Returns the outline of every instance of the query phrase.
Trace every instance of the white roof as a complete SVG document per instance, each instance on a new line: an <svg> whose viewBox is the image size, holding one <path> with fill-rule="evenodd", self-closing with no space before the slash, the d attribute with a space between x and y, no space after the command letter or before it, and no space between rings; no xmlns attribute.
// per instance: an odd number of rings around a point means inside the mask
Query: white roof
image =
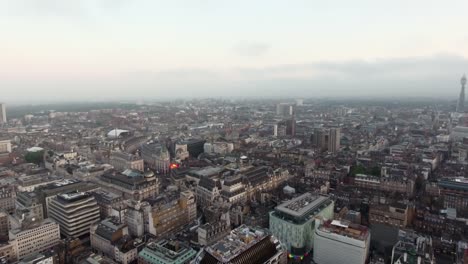
<svg viewBox="0 0 468 264"><path fill-rule="evenodd" d="M115 130L111 130L107 135L107 136L112 138L116 138L120 136L120 134L124 133L128 133L130 131L126 130L118 129L113 129Z"/></svg>
<svg viewBox="0 0 468 264"><path fill-rule="evenodd" d="M44 150L43 148L39 147L30 147L32 148L28 148L27 151L30 152L38 152Z"/></svg>

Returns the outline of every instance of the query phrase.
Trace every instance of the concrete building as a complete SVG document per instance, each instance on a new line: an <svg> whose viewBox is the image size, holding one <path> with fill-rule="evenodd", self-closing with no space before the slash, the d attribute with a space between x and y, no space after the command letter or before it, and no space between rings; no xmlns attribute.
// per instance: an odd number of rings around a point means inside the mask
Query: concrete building
<svg viewBox="0 0 468 264"><path fill-rule="evenodd" d="M44 219L43 206L40 202L39 198L35 192L18 192L17 195L16 206L17 210L27 210L33 213L40 222Z"/></svg>
<svg viewBox="0 0 468 264"><path fill-rule="evenodd" d="M370 243L370 230L366 227L359 225L350 223L346 221L332 220L334 221L329 220L320 224L315 230L314 243L314 261L318 264L335 264L339 263L356 264L365 264L369 255Z"/></svg>
<svg viewBox="0 0 468 264"><path fill-rule="evenodd" d="M12 185L4 185L0 186L0 208L8 212L12 212L15 210L16 196L16 191L14 186Z"/></svg>
<svg viewBox="0 0 468 264"><path fill-rule="evenodd" d="M50 201L49 210L49 217L53 219L60 224L60 230L63 237L77 238L89 234L89 226L100 219L100 214L99 207L94 197L90 193L78 192L70 192L68 193L58 195Z"/></svg>
<svg viewBox="0 0 468 264"><path fill-rule="evenodd" d="M328 145L328 151L332 153L337 153L340 149L340 145L341 135L340 128L332 128L329 130Z"/></svg>
<svg viewBox="0 0 468 264"><path fill-rule="evenodd" d="M159 181L151 171L143 173L139 171L133 170L125 170L124 172L110 171L99 177L100 182L113 190L117 193L122 194L124 199L128 199L141 200L157 196L159 192Z"/></svg>
<svg viewBox="0 0 468 264"><path fill-rule="evenodd" d="M141 147L141 155L143 159L146 166L156 171L157 173L166 174L169 172L170 164L170 155L168 150L165 146L158 143L153 143L151 144L143 144Z"/></svg>
<svg viewBox="0 0 468 264"><path fill-rule="evenodd" d="M309 193L305 193L276 207L270 214L269 226L272 232L281 242L285 244L290 256L300 257L309 253L313 247L313 243L314 239L316 218L332 219L334 211L334 202L326 196Z"/></svg>
<svg viewBox="0 0 468 264"><path fill-rule="evenodd" d="M121 223L116 219L109 218L94 224L90 227L90 236L91 246L94 250L103 255L111 258L122 264L127 264L137 259L138 254L138 250L135 246L129 234L127 225Z"/></svg>
<svg viewBox="0 0 468 264"><path fill-rule="evenodd" d="M35 253L41 252L45 250L49 249L58 244L60 240L60 229L59 224L51 219L46 219L42 221L37 221L33 218L25 222L21 228L10 230L10 242L14 245L18 261L29 255Z"/></svg>
<svg viewBox="0 0 468 264"><path fill-rule="evenodd" d="M109 160L109 164L113 166L116 170L123 171L128 169L135 170L144 171L144 163L143 159L136 155L119 151L113 151L110 155Z"/></svg>
<svg viewBox="0 0 468 264"><path fill-rule="evenodd" d="M196 256L197 252L189 246L178 241L169 240L160 240L162 241L148 243L138 255L138 264L163 264L161 263L170 264L189 264Z"/></svg>
<svg viewBox="0 0 468 264"><path fill-rule="evenodd" d="M40 202L43 206L43 210L44 218L48 218L48 210L49 202L59 194L63 193L67 193L72 191L85 192L91 192L100 189L98 185L91 183L78 180L71 180L67 179L59 182L56 182L40 188L35 191Z"/></svg>
<svg viewBox="0 0 468 264"><path fill-rule="evenodd" d="M267 230L261 229L255 229L243 225L231 231L230 234L214 244L207 247L199 254L195 260L195 263L200 264L230 263L235 264L266 263L270 263L287 264L287 254L285 249L281 242Z"/></svg>

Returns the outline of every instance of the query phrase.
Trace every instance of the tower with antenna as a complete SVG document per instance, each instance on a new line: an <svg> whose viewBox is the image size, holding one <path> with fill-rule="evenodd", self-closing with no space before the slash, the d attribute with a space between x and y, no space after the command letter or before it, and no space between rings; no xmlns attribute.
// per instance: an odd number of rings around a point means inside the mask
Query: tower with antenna
<svg viewBox="0 0 468 264"><path fill-rule="evenodd" d="M467 80L466 75L463 75L461 79L461 89L458 101L456 112L463 113L465 109L465 86L467 82Z"/></svg>

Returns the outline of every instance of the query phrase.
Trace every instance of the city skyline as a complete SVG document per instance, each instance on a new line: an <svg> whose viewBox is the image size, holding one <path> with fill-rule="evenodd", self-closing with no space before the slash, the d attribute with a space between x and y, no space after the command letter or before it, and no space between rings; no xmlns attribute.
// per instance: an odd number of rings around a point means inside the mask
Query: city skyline
<svg viewBox="0 0 468 264"><path fill-rule="evenodd" d="M31 0L1 2L0 7L3 49L0 80L7 89L2 96L6 102L81 100L116 100L126 98L139 99L146 98L260 96L302 96L306 97L343 96L406 96L451 97L459 91L458 80L463 73L468 72L468 37L463 28L467 3L463 1L453 1L450 6L440 2L417 1L385 4L368 1L357 3L316 3L305 1L285 3L279 1L222 3L210 1L195 4L187 1L135 1L77 1L72 4L50 0L35 4Z"/></svg>

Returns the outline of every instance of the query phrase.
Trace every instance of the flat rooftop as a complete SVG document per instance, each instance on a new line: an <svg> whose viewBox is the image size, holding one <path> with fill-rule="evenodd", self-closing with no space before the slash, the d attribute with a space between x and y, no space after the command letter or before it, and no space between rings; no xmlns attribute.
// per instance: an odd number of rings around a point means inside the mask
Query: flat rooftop
<svg viewBox="0 0 468 264"><path fill-rule="evenodd" d="M300 217L305 215L318 209L324 204L331 200L326 196L320 195L318 194L306 193L293 199L281 204L275 208L275 210L295 217Z"/></svg>
<svg viewBox="0 0 468 264"><path fill-rule="evenodd" d="M325 222L318 227L319 230L328 233L332 233L351 238L358 240L365 241L368 237L370 233L369 232L367 227L361 225L350 223L352 222L341 220L330 220Z"/></svg>
<svg viewBox="0 0 468 264"><path fill-rule="evenodd" d="M204 249L219 261L223 263L227 263L259 242L266 238L269 234L262 230L249 228L245 225L241 225L241 226L231 231L231 233L216 243Z"/></svg>

